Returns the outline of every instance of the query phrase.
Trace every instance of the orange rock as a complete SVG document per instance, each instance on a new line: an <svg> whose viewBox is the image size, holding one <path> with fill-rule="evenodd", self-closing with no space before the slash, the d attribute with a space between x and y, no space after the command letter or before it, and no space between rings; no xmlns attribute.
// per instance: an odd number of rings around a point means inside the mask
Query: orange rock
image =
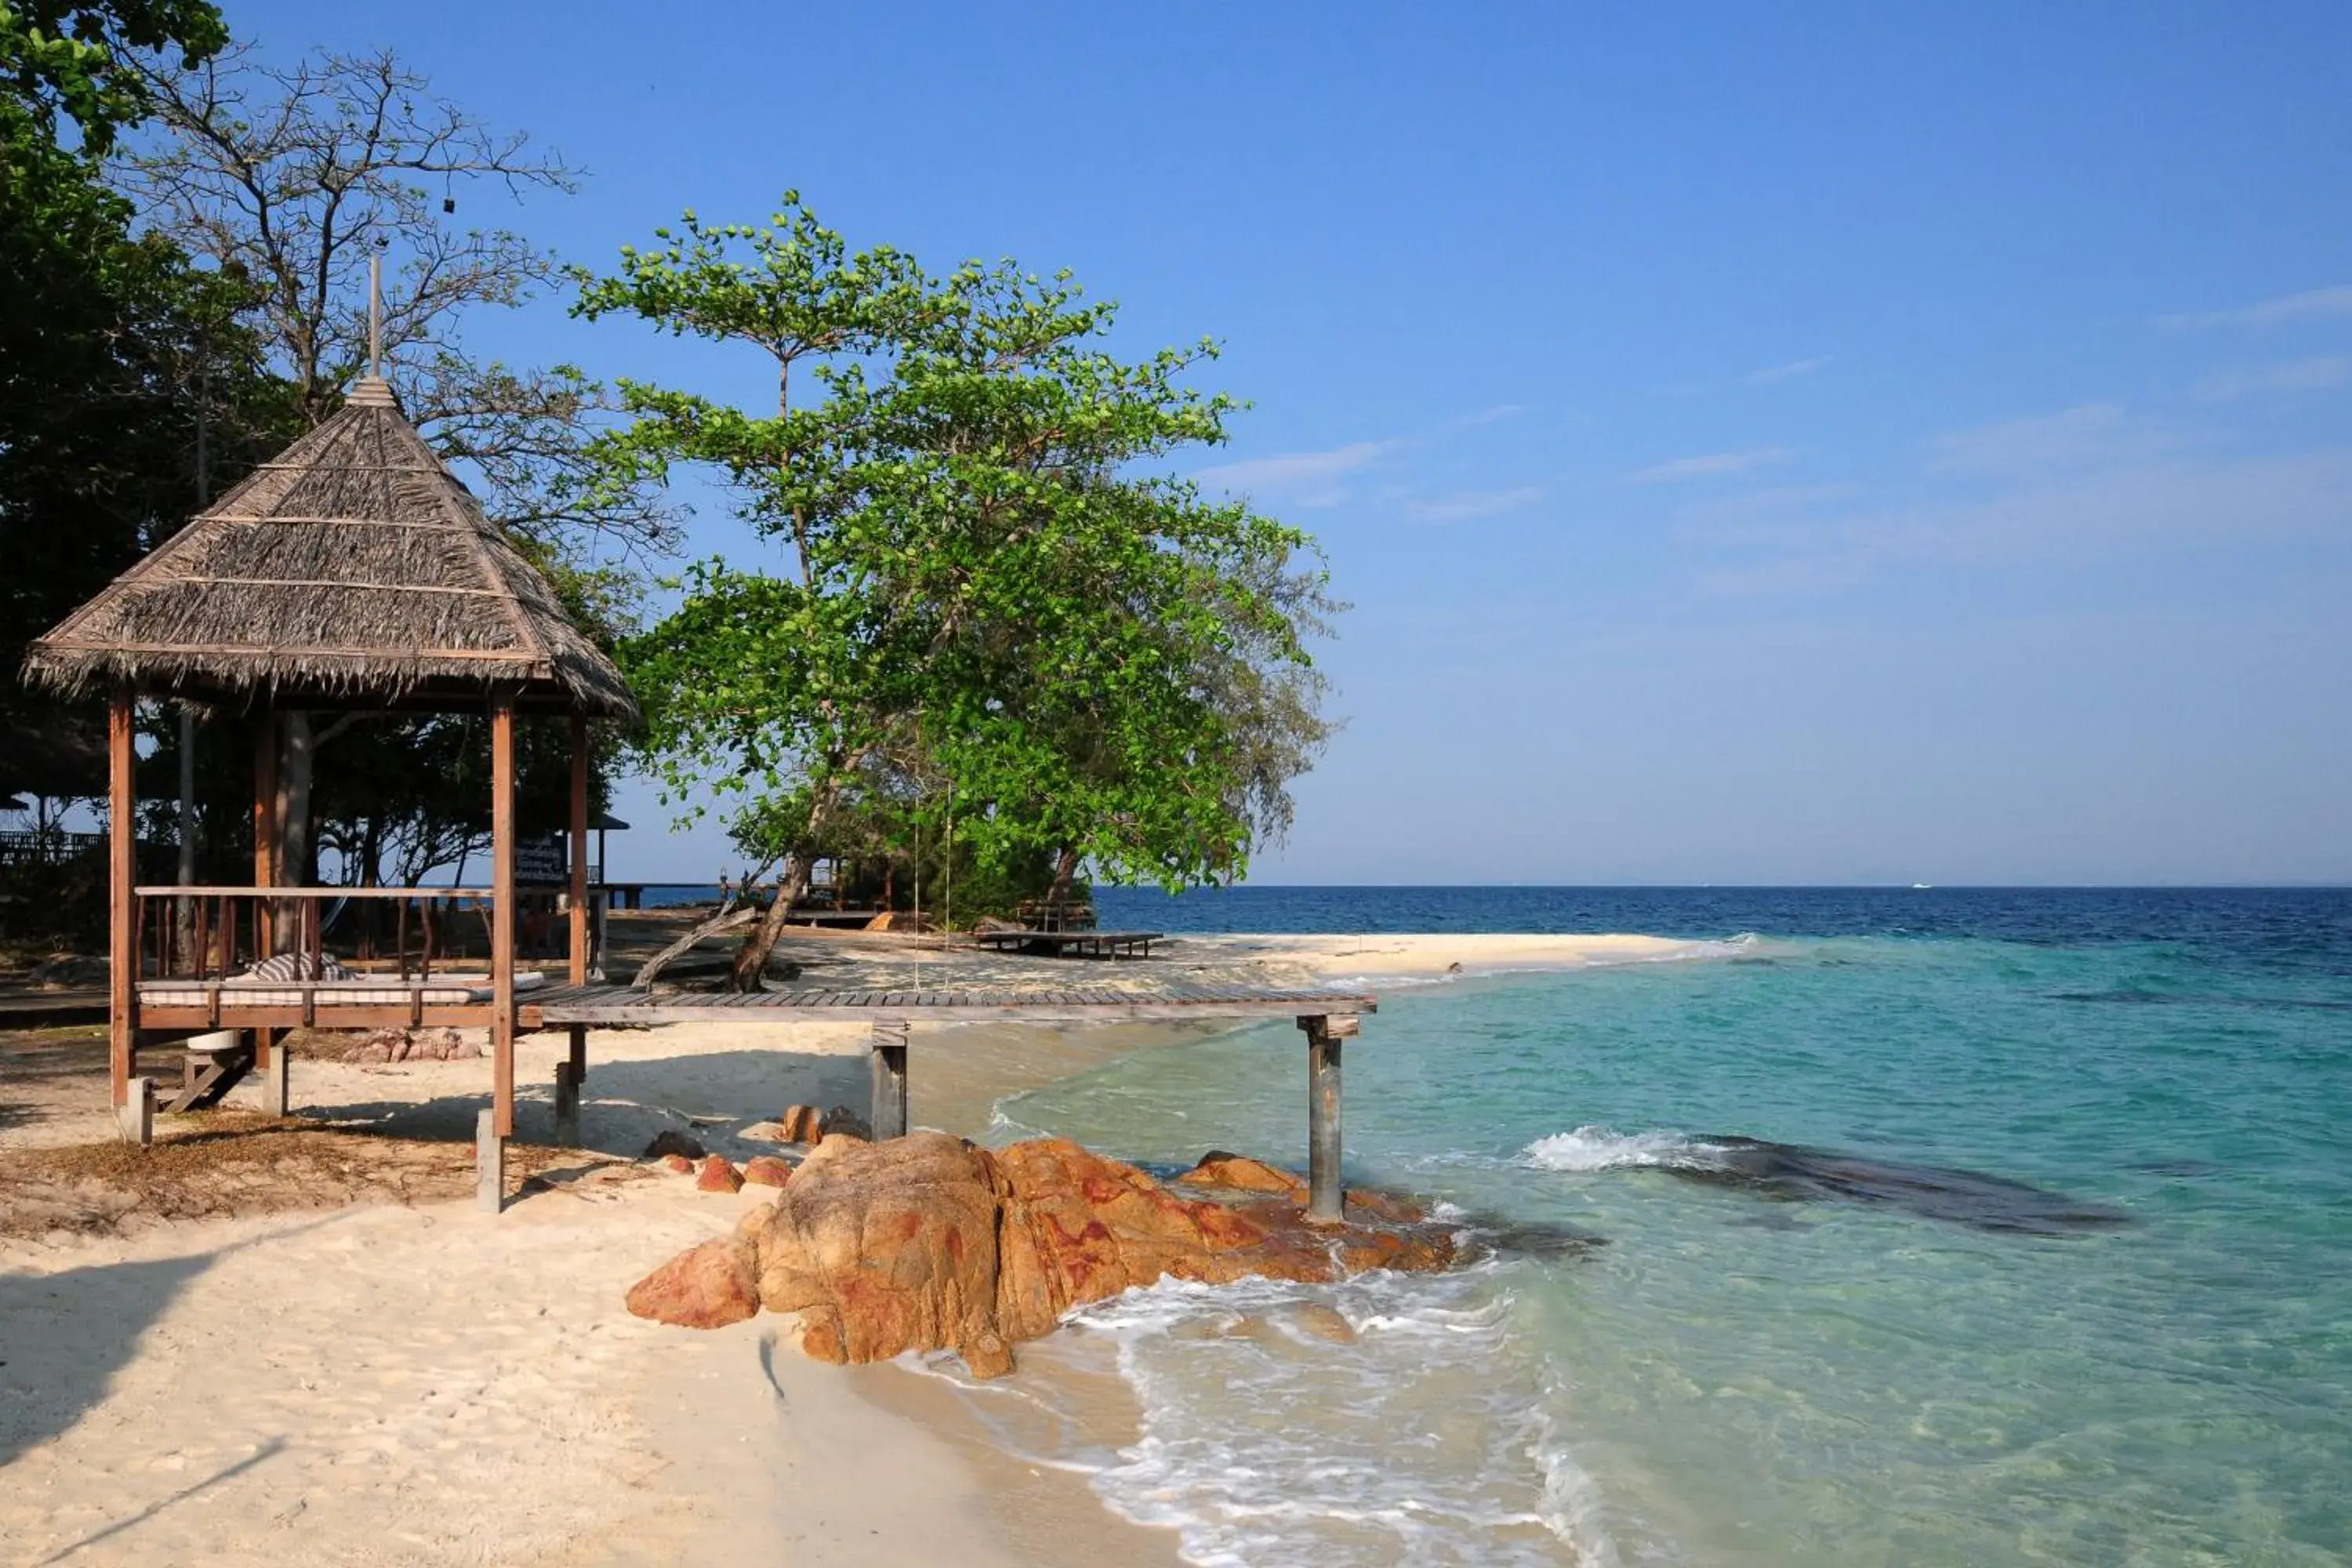
<svg viewBox="0 0 2352 1568"><path fill-rule="evenodd" d="M822 1119L816 1108L804 1105L794 1105L788 1108L778 1122L781 1141L791 1143L814 1144L822 1138Z"/></svg>
<svg viewBox="0 0 2352 1568"><path fill-rule="evenodd" d="M1358 1213L1340 1227L1311 1226L1290 1195L1186 1198L1130 1166L1060 1139L1026 1141L992 1152L940 1133L920 1132L877 1144L836 1133L813 1150L772 1205L747 1217L740 1229L761 1302L772 1310L802 1313L803 1351L815 1358L844 1363L884 1360L911 1349L956 1349L977 1377L1012 1370L1011 1344L1048 1332L1069 1309L1166 1277L1218 1284L1250 1275L1322 1282L1366 1268L1438 1269L1453 1261L1451 1234L1438 1226ZM733 1278L706 1260L655 1291L669 1269L638 1288L671 1302L665 1321L731 1320ZM1273 1168L1225 1157L1244 1182ZM688 1286L716 1292L709 1304L682 1300Z"/></svg>
<svg viewBox="0 0 2352 1568"><path fill-rule="evenodd" d="M750 1159L741 1169L742 1183L775 1187L783 1187L791 1174L791 1167L782 1160L774 1156L760 1155Z"/></svg>
<svg viewBox="0 0 2352 1568"><path fill-rule="evenodd" d="M626 1309L634 1315L685 1328L717 1328L752 1317L761 1307L754 1279L754 1250L748 1242L731 1237L708 1242L677 1256L635 1287L626 1297Z"/></svg>
<svg viewBox="0 0 2352 1568"><path fill-rule="evenodd" d="M744 1179L723 1155L711 1154L701 1163L697 1174L697 1188L706 1192L732 1193L739 1192L744 1184Z"/></svg>
<svg viewBox="0 0 2352 1568"><path fill-rule="evenodd" d="M662 1168L678 1174L691 1174L697 1170L694 1162L682 1154L671 1153L661 1156L656 1163Z"/></svg>
<svg viewBox="0 0 2352 1568"><path fill-rule="evenodd" d="M1196 1166L1175 1179L1179 1184L1253 1192L1286 1197L1303 1204L1307 1198L1307 1184L1302 1177L1255 1159L1217 1150L1203 1155Z"/></svg>

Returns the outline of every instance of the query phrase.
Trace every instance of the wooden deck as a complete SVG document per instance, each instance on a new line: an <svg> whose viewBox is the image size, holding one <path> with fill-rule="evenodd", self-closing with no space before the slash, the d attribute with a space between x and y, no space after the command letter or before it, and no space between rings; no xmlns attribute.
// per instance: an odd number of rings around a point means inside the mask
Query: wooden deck
<svg viewBox="0 0 2352 1568"><path fill-rule="evenodd" d="M630 986L605 985L549 990L519 1000L520 1024L527 1030L578 1025L644 1025L691 1021L759 1021L764 1014L777 1022L808 1018L864 1020L899 1016L912 1021L1159 1021L1209 1017L1297 1017L1374 1013L1377 1000L1369 994L1339 991L1158 986L1147 992L1099 989L843 991L806 990L652 995Z"/></svg>

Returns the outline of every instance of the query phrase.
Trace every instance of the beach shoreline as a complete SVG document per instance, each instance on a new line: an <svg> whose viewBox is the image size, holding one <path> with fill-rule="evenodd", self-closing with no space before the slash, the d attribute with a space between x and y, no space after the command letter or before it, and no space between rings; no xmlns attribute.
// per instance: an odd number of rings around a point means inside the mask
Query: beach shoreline
<svg viewBox="0 0 2352 1568"><path fill-rule="evenodd" d="M0 1300L9 1304L0 1532L28 1562L163 1555L185 1563L254 1561L296 1550L315 1561L646 1563L724 1552L820 1561L1177 1562L1173 1532L1128 1524L1095 1500L1082 1474L1000 1449L955 1394L914 1371L824 1366L803 1359L773 1316L701 1336L630 1319L620 1301L631 1282L685 1246L728 1230L761 1194L709 1194L633 1163L654 1130L681 1127L738 1161L771 1147L741 1134L790 1103L863 1105L866 1030L854 1024L678 1025L593 1035L582 1142L602 1160L545 1173L543 1185L494 1217L457 1204L347 1205L202 1222L125 1223L107 1234L0 1237ZM1172 938L1164 960L1088 967L1121 986L1202 973L1228 983L1408 980L1675 958L1707 945L1637 937L1225 937ZM1137 1051L1175 1047L1215 1026L957 1026L916 1058L915 1121L985 1140L999 1100ZM296 1099L311 1114L419 1137L464 1138L487 1083L480 1061L421 1061L388 1067L302 1060ZM543 1128L560 1036L521 1041L524 1138ZM97 1106L0 1132L0 1152L102 1136L105 1112ZM1133 1415L1096 1395L1096 1440L1114 1444ZM869 942L874 964L934 961Z"/></svg>

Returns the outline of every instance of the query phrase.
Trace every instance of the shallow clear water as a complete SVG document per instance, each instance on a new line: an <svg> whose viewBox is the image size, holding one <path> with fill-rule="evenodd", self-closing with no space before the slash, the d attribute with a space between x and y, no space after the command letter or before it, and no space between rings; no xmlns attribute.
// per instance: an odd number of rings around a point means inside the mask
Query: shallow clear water
<svg viewBox="0 0 2352 1568"><path fill-rule="evenodd" d="M1689 935L1757 933L1710 959L1392 990L1346 1057L1349 1176L1443 1197L1481 1224L1567 1224L1607 1241L1577 1256L1512 1255L1446 1279L1374 1279L1334 1288L1158 1289L1094 1310L1065 1353L1115 1358L1144 1405L1145 1440L1101 1465L1095 1485L1122 1512L1180 1527L1193 1559L1213 1563L2319 1563L2352 1555L2352 1162L2337 1122L2352 1089L2352 893L1559 893L1511 891L1529 918ZM1004 1102L1005 1133L1048 1128L1132 1159L1186 1163L1212 1146L1299 1157L1305 1102L1300 1037L1283 1026L1139 1056ZM1759 1183L1731 1179L1750 1155L1719 1135L1769 1140L1872 1163L1770 1168ZM1405 894L1318 892L1324 929L1379 929ZM1353 1343L1332 1343L1325 1307L1354 1326ZM1938 1175L1948 1170L2031 1184L2034 1191Z"/></svg>

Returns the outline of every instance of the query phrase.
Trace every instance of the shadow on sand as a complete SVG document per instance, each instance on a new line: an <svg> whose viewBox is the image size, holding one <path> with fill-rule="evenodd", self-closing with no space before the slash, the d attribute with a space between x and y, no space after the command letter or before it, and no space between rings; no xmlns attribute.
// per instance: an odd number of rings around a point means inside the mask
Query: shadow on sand
<svg viewBox="0 0 2352 1568"><path fill-rule="evenodd" d="M869 1067L864 1056L830 1055L780 1048L742 1048L656 1059L591 1062L583 1095L579 1148L587 1152L630 1160L642 1157L649 1142L661 1131L687 1131L703 1142L738 1139L745 1127L776 1119L794 1100L824 1107L844 1103L863 1113L870 1093ZM478 1112L491 1104L488 1092L450 1093L427 1101L393 1100L338 1102L301 1099L297 1079L299 1114L411 1139L471 1142ZM551 1085L518 1084L517 1140L545 1144L554 1137Z"/></svg>
<svg viewBox="0 0 2352 1568"><path fill-rule="evenodd" d="M71 1268L50 1274L0 1273L0 1469L37 1445L67 1431L102 1399L112 1379L134 1357L140 1339L185 1284L212 1266L215 1253Z"/></svg>

